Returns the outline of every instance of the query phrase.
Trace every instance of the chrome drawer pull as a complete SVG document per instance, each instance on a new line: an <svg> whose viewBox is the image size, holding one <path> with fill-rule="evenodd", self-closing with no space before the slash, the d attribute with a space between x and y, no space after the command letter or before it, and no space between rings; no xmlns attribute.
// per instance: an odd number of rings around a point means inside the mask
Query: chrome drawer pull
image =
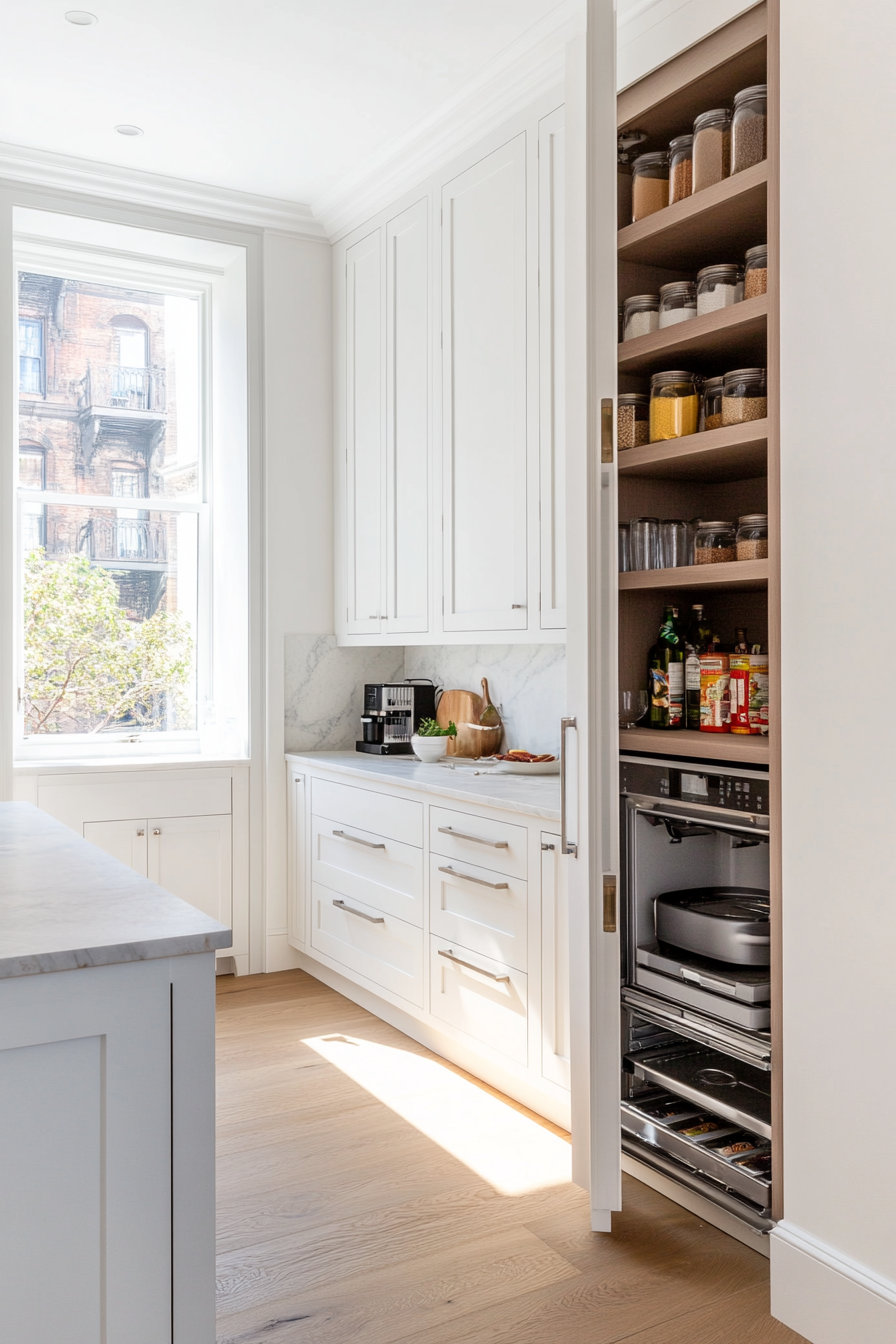
<svg viewBox="0 0 896 1344"><path fill-rule="evenodd" d="M509 885L507 882L499 882L495 883L470 875L461 873L450 867L446 867L440 866L438 870L443 873L451 875L473 883L497 890L508 889Z"/></svg>
<svg viewBox="0 0 896 1344"><path fill-rule="evenodd" d="M351 835L341 830L333 830L332 835L372 849L386 849L385 843L377 842L370 842L360 838Z"/></svg>
<svg viewBox="0 0 896 1344"><path fill-rule="evenodd" d="M332 903L333 906L347 913L350 913L369 922L377 924L385 924L385 917L374 917L346 905L342 900L334 899Z"/></svg>
<svg viewBox="0 0 896 1344"><path fill-rule="evenodd" d="M481 844L497 848L508 848L509 844L505 841L496 841L471 834L460 832L450 827L438 827L439 832L456 838Z"/></svg>
<svg viewBox="0 0 896 1344"><path fill-rule="evenodd" d="M510 981L510 975L498 975L490 971L463 960L453 955L452 953L438 950L438 955L456 964L476 972L496 982L501 983Z"/></svg>

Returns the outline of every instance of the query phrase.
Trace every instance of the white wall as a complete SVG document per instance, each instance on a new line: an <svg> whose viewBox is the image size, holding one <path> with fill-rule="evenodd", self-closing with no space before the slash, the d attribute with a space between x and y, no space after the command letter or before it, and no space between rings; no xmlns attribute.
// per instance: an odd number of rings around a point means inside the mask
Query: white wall
<svg viewBox="0 0 896 1344"><path fill-rule="evenodd" d="M286 941L287 897L286 779L284 761L284 641L287 633L330 632L333 627L333 535L331 275L331 249L327 243L307 241L290 234L267 231L263 239L265 508L264 537L267 627L266 650L265 912L266 970L271 971L298 964Z"/></svg>
<svg viewBox="0 0 896 1344"><path fill-rule="evenodd" d="M896 367L896 323L891 302L879 294L873 271L893 255L895 189L890 165L896 128L893 57L896 46L896 9L889 0L868 0L859 8L844 1L781 0L782 630L784 1001L784 1224L772 1238L773 1311L816 1344L879 1344L896 1339L896 1151L887 1122L896 1112L896 1074L891 1057L896 1005L896 910L892 834L896 803L896 724L889 706L889 678L896 661L896 624L891 610L896 448L887 409Z"/></svg>

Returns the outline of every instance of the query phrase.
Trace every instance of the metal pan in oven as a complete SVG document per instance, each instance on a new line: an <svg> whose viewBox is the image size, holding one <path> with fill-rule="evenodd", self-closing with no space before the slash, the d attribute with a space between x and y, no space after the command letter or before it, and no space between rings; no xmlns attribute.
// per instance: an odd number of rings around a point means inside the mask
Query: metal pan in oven
<svg viewBox="0 0 896 1344"><path fill-rule="evenodd" d="M744 887L716 886L681 890L661 894L655 901L656 936L660 941L729 965L765 966L770 962L769 892L765 890Z"/></svg>

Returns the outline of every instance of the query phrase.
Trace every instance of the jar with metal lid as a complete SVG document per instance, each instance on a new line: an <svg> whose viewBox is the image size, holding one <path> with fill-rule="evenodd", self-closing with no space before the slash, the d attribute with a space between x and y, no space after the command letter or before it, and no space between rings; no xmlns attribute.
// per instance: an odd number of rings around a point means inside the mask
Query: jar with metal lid
<svg viewBox="0 0 896 1344"><path fill-rule="evenodd" d="M767 414L767 395L766 372L765 368L749 368L729 372L724 376L722 398L722 422L725 427L766 418Z"/></svg>
<svg viewBox="0 0 896 1344"><path fill-rule="evenodd" d="M745 281L744 298L751 298L767 293L768 260L768 251L766 243L747 249L745 256Z"/></svg>
<svg viewBox="0 0 896 1344"><path fill-rule="evenodd" d="M736 557L737 561L763 559L768 558L768 516L764 514L752 514L739 517L736 538Z"/></svg>
<svg viewBox="0 0 896 1344"><path fill-rule="evenodd" d="M697 317L697 295L696 286L693 281L675 281L660 287L659 301L659 328L662 329Z"/></svg>
<svg viewBox="0 0 896 1344"><path fill-rule="evenodd" d="M765 160L767 153L767 85L761 84L742 90L735 95L732 118L731 135L731 176Z"/></svg>
<svg viewBox="0 0 896 1344"><path fill-rule="evenodd" d="M695 539L695 550L694 563L698 565L730 562L736 560L736 529L733 522L725 521L703 521L697 531Z"/></svg>
<svg viewBox="0 0 896 1344"><path fill-rule="evenodd" d="M697 315L701 316L731 306L740 300L741 293L739 267L735 264L716 264L704 268L698 272L696 284L697 302Z"/></svg>
<svg viewBox="0 0 896 1344"><path fill-rule="evenodd" d="M721 181L728 177L730 172L730 141L731 113L729 108L719 108L702 113L695 119L693 139L693 190L696 192Z"/></svg>
<svg viewBox="0 0 896 1344"><path fill-rule="evenodd" d="M632 221L636 222L666 207L669 202L669 157L667 151L657 151L641 155L634 162L632 168Z"/></svg>
<svg viewBox="0 0 896 1344"><path fill-rule="evenodd" d="M676 137L669 144L669 204L688 198L693 193L693 134L687 134Z"/></svg>
<svg viewBox="0 0 896 1344"><path fill-rule="evenodd" d="M721 405L723 378L719 376L706 379L703 385L700 424L700 430L710 430L720 428L722 424L722 409Z"/></svg>
<svg viewBox="0 0 896 1344"><path fill-rule="evenodd" d="M650 397L643 393L623 393L617 397L617 445L619 450L628 449L646 444L650 441L649 418Z"/></svg>
<svg viewBox="0 0 896 1344"><path fill-rule="evenodd" d="M660 295L656 294L634 295L623 302L622 342L659 330Z"/></svg>
<svg viewBox="0 0 896 1344"><path fill-rule="evenodd" d="M699 403L697 376L690 372L678 370L661 372L653 375L651 379L650 408L650 442L657 442L687 436L697 431Z"/></svg>

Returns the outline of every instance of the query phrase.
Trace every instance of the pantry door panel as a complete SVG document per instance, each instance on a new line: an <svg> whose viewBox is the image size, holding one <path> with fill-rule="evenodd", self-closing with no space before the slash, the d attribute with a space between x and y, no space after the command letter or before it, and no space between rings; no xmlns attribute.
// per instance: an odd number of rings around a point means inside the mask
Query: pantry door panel
<svg viewBox="0 0 896 1344"><path fill-rule="evenodd" d="M429 554L430 371L431 347L429 287L429 200L422 199L386 224L386 490L386 632L397 634L428 631Z"/></svg>
<svg viewBox="0 0 896 1344"><path fill-rule="evenodd" d="M565 370L565 109L561 107L540 121L538 162L539 244L539 497L540 628L563 629L566 625Z"/></svg>
<svg viewBox="0 0 896 1344"><path fill-rule="evenodd" d="M527 629L527 232L526 136L522 133L442 187L443 482L444 541L443 548L444 630L449 631L518 630Z"/></svg>
<svg viewBox="0 0 896 1344"><path fill-rule="evenodd" d="M383 612L384 432L385 409L383 392L384 368L382 229L377 229L346 251L346 401L345 410L346 456L345 524L346 632L352 634L374 634L380 632Z"/></svg>

